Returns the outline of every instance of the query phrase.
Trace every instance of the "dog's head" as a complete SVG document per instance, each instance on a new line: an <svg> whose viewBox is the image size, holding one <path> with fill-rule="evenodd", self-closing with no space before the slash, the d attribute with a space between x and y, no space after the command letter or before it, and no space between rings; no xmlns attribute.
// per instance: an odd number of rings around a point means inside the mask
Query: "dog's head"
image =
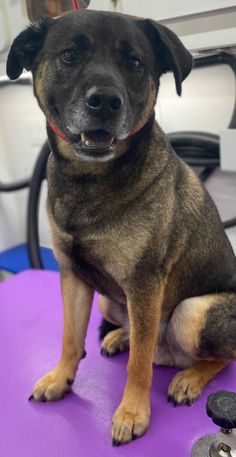
<svg viewBox="0 0 236 457"><path fill-rule="evenodd" d="M114 13L90 11L86 10L69 13L57 19L44 18L39 23L31 25L14 40L8 57L7 72L10 79L17 79L25 68L32 71L36 96L51 128L62 138L72 144L73 150L82 160L109 160L116 155L116 144L133 135L144 126L153 112L161 74L170 71L174 73L177 92L180 96L182 82L190 72L192 65L192 58L175 34L162 25L150 20L144 20Z"/></svg>

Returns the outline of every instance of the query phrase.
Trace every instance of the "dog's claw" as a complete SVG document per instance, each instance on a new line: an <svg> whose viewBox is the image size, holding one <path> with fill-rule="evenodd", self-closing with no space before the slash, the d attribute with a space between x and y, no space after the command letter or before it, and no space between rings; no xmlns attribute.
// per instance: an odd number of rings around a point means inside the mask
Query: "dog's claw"
<svg viewBox="0 0 236 457"><path fill-rule="evenodd" d="M196 400L196 398L190 399L188 398L184 399L180 402L176 401L171 395L168 395L167 400L168 402L173 404L174 407L182 405L192 406L193 404Z"/></svg>
<svg viewBox="0 0 236 457"><path fill-rule="evenodd" d="M167 400L168 402L173 404L174 407L178 406L180 404L170 395L168 395Z"/></svg>
<svg viewBox="0 0 236 457"><path fill-rule="evenodd" d="M101 352L100 350L101 355L108 357L110 357L114 354L111 354L107 351L105 349L101 348Z"/></svg>
<svg viewBox="0 0 236 457"><path fill-rule="evenodd" d="M101 355L108 357L112 357L116 355L120 354L121 350L120 352L120 349L118 349L114 352L111 353L107 351L103 348L101 348L101 352L100 350Z"/></svg>
<svg viewBox="0 0 236 457"><path fill-rule="evenodd" d="M47 400L44 394L43 394L39 400L39 401L44 403L48 401ZM32 393L28 399L28 401L30 401L34 399L34 395Z"/></svg>
<svg viewBox="0 0 236 457"><path fill-rule="evenodd" d="M197 398L198 397L195 397L191 399L186 399L188 400L184 403L187 404L187 406L191 406L196 402Z"/></svg>
<svg viewBox="0 0 236 457"><path fill-rule="evenodd" d="M117 447L121 445L121 442L117 440L113 439L112 441L112 445Z"/></svg>

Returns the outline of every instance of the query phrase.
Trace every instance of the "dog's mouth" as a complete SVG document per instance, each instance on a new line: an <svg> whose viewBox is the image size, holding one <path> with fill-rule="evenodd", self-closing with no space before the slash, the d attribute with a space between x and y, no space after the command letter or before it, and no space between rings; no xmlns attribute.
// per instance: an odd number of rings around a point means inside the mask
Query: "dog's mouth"
<svg viewBox="0 0 236 457"><path fill-rule="evenodd" d="M76 153L78 156L85 160L109 160L114 156L114 152L117 141L113 135L109 132L102 129L96 130L83 132L78 135L71 135L71 143L72 143Z"/></svg>
<svg viewBox="0 0 236 457"><path fill-rule="evenodd" d="M90 131L81 133L80 138L81 136L81 146L87 150L92 151L102 152L101 151L109 150L114 147L115 143L115 138L108 132L104 130L100 129L101 130Z"/></svg>

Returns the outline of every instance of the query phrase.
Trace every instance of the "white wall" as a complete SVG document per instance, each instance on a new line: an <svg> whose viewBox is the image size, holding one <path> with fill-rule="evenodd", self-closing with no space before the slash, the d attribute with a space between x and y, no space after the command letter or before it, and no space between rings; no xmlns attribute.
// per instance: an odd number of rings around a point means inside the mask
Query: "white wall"
<svg viewBox="0 0 236 457"><path fill-rule="evenodd" d="M235 45L236 27L236 0L146 0L117 0L117 9L121 12L142 17L148 17L159 21L168 26L179 35L186 47L192 51ZM96 0L92 3L96 3Z"/></svg>
<svg viewBox="0 0 236 457"><path fill-rule="evenodd" d="M10 182L30 176L41 144L46 138L45 121L32 94L32 87L13 84L9 87L0 88L0 180L4 182ZM25 241L25 227L27 191L23 190L15 193L0 193L0 250L19 243Z"/></svg>
<svg viewBox="0 0 236 457"><path fill-rule="evenodd" d="M233 111L235 95L235 78L233 72L229 67L224 65L205 68L200 68L192 71L188 77L184 82L182 88L182 96L178 97L175 92L174 76L170 73L162 77L161 81L159 98L157 104L157 117L166 132L184 130L200 130L207 131L218 134L223 129L227 127Z"/></svg>

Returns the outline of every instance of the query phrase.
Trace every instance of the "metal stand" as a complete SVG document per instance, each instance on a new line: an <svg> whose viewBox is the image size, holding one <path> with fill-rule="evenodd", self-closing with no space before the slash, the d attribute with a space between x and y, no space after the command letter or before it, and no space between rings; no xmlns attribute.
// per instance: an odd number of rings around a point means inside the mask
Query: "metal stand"
<svg viewBox="0 0 236 457"><path fill-rule="evenodd" d="M218 433L211 435L207 435L199 440L193 447L191 457L236 457L236 429L235 431L236 423L236 394L232 392L220 391L219 392L209 395L206 408L208 416L211 417L214 423L220 426L220 430Z"/></svg>

